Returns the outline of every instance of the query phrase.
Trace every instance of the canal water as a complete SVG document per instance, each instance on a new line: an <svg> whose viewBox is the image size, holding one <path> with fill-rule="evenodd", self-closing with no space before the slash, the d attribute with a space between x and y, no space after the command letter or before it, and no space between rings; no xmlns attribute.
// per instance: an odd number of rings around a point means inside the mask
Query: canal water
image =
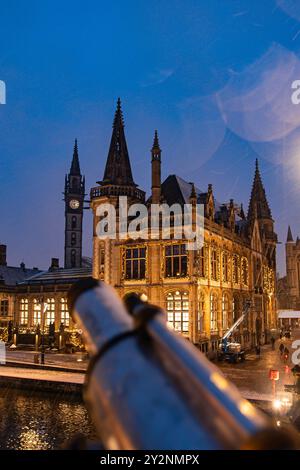
<svg viewBox="0 0 300 470"><path fill-rule="evenodd" d="M42 450L59 449L76 437L80 434L91 440L96 440L96 436L94 428L86 409L82 401L78 395L60 393L48 393L33 391L24 391L0 386L0 450L6 449L25 450Z"/></svg>

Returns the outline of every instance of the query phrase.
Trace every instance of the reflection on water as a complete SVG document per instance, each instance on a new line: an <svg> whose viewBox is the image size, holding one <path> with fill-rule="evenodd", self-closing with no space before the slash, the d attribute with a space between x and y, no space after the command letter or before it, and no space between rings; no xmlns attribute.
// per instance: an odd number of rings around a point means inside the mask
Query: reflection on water
<svg viewBox="0 0 300 470"><path fill-rule="evenodd" d="M71 394L64 394L61 392L57 394L32 391L24 391L0 387L0 411L1 415L0 424L0 449L37 450L56 449L60 447L79 433L91 439L95 439L96 437L94 430L86 409L79 397Z"/></svg>

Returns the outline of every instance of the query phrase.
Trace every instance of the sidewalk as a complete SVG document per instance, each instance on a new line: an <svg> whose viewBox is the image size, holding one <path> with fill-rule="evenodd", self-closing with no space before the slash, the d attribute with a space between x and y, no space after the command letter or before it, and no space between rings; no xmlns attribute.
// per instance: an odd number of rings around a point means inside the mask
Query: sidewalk
<svg viewBox="0 0 300 470"><path fill-rule="evenodd" d="M45 352L45 366L54 366L57 368L64 368L70 370L78 371L82 372L86 370L88 362L81 353L71 354L64 354L52 352ZM33 368L37 366L34 362L34 358L35 354L39 354L39 361L40 359L40 352L38 353L35 351L9 350L9 348L6 352L6 363L13 363L19 366L27 364L32 366ZM42 367L44 365L39 365Z"/></svg>

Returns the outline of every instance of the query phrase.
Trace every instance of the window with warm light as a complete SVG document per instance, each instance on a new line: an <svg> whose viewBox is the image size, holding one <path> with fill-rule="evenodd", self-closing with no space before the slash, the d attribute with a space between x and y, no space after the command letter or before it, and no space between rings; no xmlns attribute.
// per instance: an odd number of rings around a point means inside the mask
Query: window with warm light
<svg viewBox="0 0 300 470"><path fill-rule="evenodd" d="M183 277L187 276L187 252L185 244L174 244L165 246L165 277Z"/></svg>
<svg viewBox="0 0 300 470"><path fill-rule="evenodd" d="M206 247L203 246L199 251L199 276L205 278L206 276Z"/></svg>
<svg viewBox="0 0 300 470"><path fill-rule="evenodd" d="M229 282L229 255L227 252L223 252L222 255L222 278L223 282Z"/></svg>
<svg viewBox="0 0 300 470"><path fill-rule="evenodd" d="M48 298L46 303L47 303L46 315L45 324L47 326L49 326L51 322L52 323L55 322L55 299L53 298Z"/></svg>
<svg viewBox="0 0 300 470"><path fill-rule="evenodd" d="M135 280L144 279L146 274L146 247L141 247L126 248L125 253L125 279L130 280Z"/></svg>
<svg viewBox="0 0 300 470"><path fill-rule="evenodd" d="M205 297L203 293L201 293L199 298L198 307L197 327L198 333L202 333L204 330L204 325L205 307Z"/></svg>
<svg viewBox="0 0 300 470"><path fill-rule="evenodd" d="M70 317L68 309L67 300L66 298L61 298L60 305L60 320L62 324L66 327L69 327L70 323Z"/></svg>
<svg viewBox="0 0 300 470"><path fill-rule="evenodd" d="M171 292L167 294L167 300L166 298L167 306L167 321L169 326L175 330L184 334L188 334L189 330L189 301L187 292L181 292L177 291L175 292Z"/></svg>
<svg viewBox="0 0 300 470"><path fill-rule="evenodd" d="M235 284L239 283L239 259L237 255L234 255L232 259L232 275L233 281Z"/></svg>
<svg viewBox="0 0 300 470"><path fill-rule="evenodd" d="M243 285L247 286L248 284L248 275L249 277L248 270L248 262L247 258L242 258L241 267L242 281Z"/></svg>
<svg viewBox="0 0 300 470"><path fill-rule="evenodd" d="M41 325L41 303L37 300L39 299L34 299L33 302L33 323L35 326L40 325Z"/></svg>
<svg viewBox="0 0 300 470"><path fill-rule="evenodd" d="M27 325L28 323L28 299L21 299L20 304L20 321L21 325Z"/></svg>
<svg viewBox="0 0 300 470"><path fill-rule="evenodd" d="M227 294L223 294L222 299L222 329L224 330L228 329L229 308L229 299Z"/></svg>
<svg viewBox="0 0 300 470"><path fill-rule="evenodd" d="M215 293L211 293L210 298L210 327L212 332L216 332L218 330L218 326L217 322L218 318L218 298L216 294Z"/></svg>
<svg viewBox="0 0 300 470"><path fill-rule="evenodd" d="M217 249L213 248L211 250L211 279L214 280L218 280L219 268L218 263L219 265L219 258Z"/></svg>

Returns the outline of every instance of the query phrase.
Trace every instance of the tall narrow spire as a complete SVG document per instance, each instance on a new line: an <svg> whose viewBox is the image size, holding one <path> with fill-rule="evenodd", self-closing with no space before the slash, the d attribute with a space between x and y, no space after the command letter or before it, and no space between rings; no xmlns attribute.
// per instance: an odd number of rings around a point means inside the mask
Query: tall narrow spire
<svg viewBox="0 0 300 470"><path fill-rule="evenodd" d="M287 241L288 242L293 242L293 238L291 228L292 227L288 226Z"/></svg>
<svg viewBox="0 0 300 470"><path fill-rule="evenodd" d="M125 135L124 128L124 123L120 98L118 98L116 110L113 123L113 130L103 179L101 183L103 185L107 185L136 186L133 179Z"/></svg>
<svg viewBox="0 0 300 470"><path fill-rule="evenodd" d="M159 145L158 134L157 130L155 130L154 137L153 145L151 151L152 159L151 163L152 179L151 183L152 199L152 204L159 204L161 196L161 150Z"/></svg>
<svg viewBox="0 0 300 470"><path fill-rule="evenodd" d="M267 200L265 190L262 181L260 173L258 164L258 160L256 158L255 167L255 172L253 184L251 194L249 205L248 214L248 220L256 218L260 219L272 219L271 211Z"/></svg>
<svg viewBox="0 0 300 470"><path fill-rule="evenodd" d="M80 170L80 166L78 152L78 148L77 139L75 139L74 149L73 152L73 156L70 170L70 174L73 175L79 175L81 174Z"/></svg>
<svg viewBox="0 0 300 470"><path fill-rule="evenodd" d="M151 151L153 156L155 156L155 155L160 157L161 153L161 151L159 143L158 134L157 130L155 130L153 144Z"/></svg>

